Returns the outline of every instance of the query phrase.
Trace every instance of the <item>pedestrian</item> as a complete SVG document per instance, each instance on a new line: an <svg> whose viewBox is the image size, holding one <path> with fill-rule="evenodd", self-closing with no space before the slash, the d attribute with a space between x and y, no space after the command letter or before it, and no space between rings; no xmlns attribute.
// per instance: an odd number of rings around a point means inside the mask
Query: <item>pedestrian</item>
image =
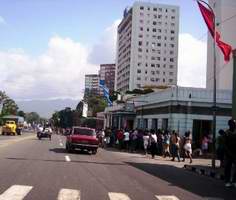
<svg viewBox="0 0 236 200"><path fill-rule="evenodd" d="M188 132L190 131L186 132L184 137L184 141L183 144L184 142L183 148L184 152L183 159L183 163L185 160L186 155L189 159L190 157L190 165L192 162L192 147L191 143L190 132Z"/></svg>
<svg viewBox="0 0 236 200"><path fill-rule="evenodd" d="M219 135L217 139L217 157L220 161L220 167L224 167L224 159L225 155L224 157L225 151L225 131L221 129L221 131L220 129L218 133L220 134Z"/></svg>
<svg viewBox="0 0 236 200"><path fill-rule="evenodd" d="M172 140L173 144L171 145L173 145L172 160L173 162L175 159L175 157L177 157L179 163L180 161L180 139L179 134L175 132L173 138L173 142Z"/></svg>
<svg viewBox="0 0 236 200"><path fill-rule="evenodd" d="M209 140L207 135L204 135L203 139L202 140L201 148L204 155L206 155L208 151L208 148L209 144L208 146Z"/></svg>
<svg viewBox="0 0 236 200"><path fill-rule="evenodd" d="M125 150L127 150L128 152L129 148L129 144L130 134L128 130L126 129L124 133L124 144Z"/></svg>
<svg viewBox="0 0 236 200"><path fill-rule="evenodd" d="M149 134L146 130L143 136L143 140L144 150L145 155L147 155L147 151L149 143Z"/></svg>
<svg viewBox="0 0 236 200"><path fill-rule="evenodd" d="M224 145L225 153L225 185L226 187L230 187L232 186L236 187L236 168L234 171L233 177L230 176L232 175L231 174L233 163L235 167L236 165L236 124L234 120L232 119L228 121L229 128L226 132L225 137L225 147ZM231 184L231 178L233 179Z"/></svg>
<svg viewBox="0 0 236 200"><path fill-rule="evenodd" d="M157 137L154 130L149 131L151 132L149 138L150 145L150 149L152 157L153 160L155 157L157 146Z"/></svg>
<svg viewBox="0 0 236 200"><path fill-rule="evenodd" d="M164 134L163 145L164 153L163 154L164 158L167 156L171 157L169 156L171 156L170 153L170 135L168 131L166 130Z"/></svg>
<svg viewBox="0 0 236 200"><path fill-rule="evenodd" d="M119 146L120 151L123 147L123 145L124 133L122 129L120 130L118 130L117 133L117 138Z"/></svg>
<svg viewBox="0 0 236 200"><path fill-rule="evenodd" d="M158 150L157 148L158 153L157 151L158 155L162 156L163 154L163 138L164 140L163 134L161 130L162 129L158 129L157 134L157 146Z"/></svg>
<svg viewBox="0 0 236 200"><path fill-rule="evenodd" d="M132 132L130 136L131 146L131 152L135 152L137 148L137 142L138 134L138 130L136 129L133 131Z"/></svg>

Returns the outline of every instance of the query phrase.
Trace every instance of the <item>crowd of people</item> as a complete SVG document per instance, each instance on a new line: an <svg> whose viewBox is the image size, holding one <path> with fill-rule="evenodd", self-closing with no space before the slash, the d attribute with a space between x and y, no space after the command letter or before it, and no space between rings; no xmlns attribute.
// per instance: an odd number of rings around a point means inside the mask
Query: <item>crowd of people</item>
<svg viewBox="0 0 236 200"><path fill-rule="evenodd" d="M192 139L191 134L188 130L181 138L178 133L179 132L174 131L152 130L145 130L145 131L138 129L133 130L123 129L118 130L114 129L107 128L107 129L98 131L97 134L100 139L100 143L102 147L117 147L121 150L131 152L143 152L146 154L150 153L152 158L154 159L156 155L173 158L170 160L175 161L176 157L178 162L185 161L185 158L189 158L190 163L194 162L193 161L192 154L193 154L192 145ZM216 151L217 157L220 161L220 167L224 168L225 174L225 186L227 187L236 186L236 122L233 120L229 120L228 125L229 125L229 129L225 131L220 129L218 136L216 140ZM203 135L201 142L200 140L201 146L199 149L200 152L199 155L203 155L211 152L209 145L214 141L207 135ZM235 166L233 177L231 173L233 166Z"/></svg>
<svg viewBox="0 0 236 200"><path fill-rule="evenodd" d="M160 130L160 129L156 131L152 129L153 130L145 130L145 131L138 129L132 130L122 129L118 130L107 128L108 129L98 131L98 136L100 139L100 143L102 147L107 147L105 146L111 147L118 146L119 149L131 152L143 151L147 155L149 151L153 160L156 155L167 157L171 157L173 162L176 158L180 162L182 156L182 161L185 161L186 156L190 159L190 163L192 163L192 154L191 135L189 131L185 133L184 137L180 137L178 133L175 131L170 132L166 130L167 131Z"/></svg>

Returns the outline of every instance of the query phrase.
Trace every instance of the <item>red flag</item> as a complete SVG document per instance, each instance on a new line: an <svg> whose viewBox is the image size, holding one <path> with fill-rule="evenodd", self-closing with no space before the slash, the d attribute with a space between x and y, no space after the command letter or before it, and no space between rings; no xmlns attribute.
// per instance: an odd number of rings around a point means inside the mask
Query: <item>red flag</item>
<svg viewBox="0 0 236 200"><path fill-rule="evenodd" d="M210 33L214 39L215 34L214 32L214 28L215 24L214 23L214 19L215 15L214 14L210 9L205 7L203 4L198 1L198 3L201 13L208 28ZM232 51L232 47L228 44L227 44L220 40L220 35L216 30L216 42L218 46L221 50L224 55L224 59L225 61L229 61L230 60L230 56Z"/></svg>

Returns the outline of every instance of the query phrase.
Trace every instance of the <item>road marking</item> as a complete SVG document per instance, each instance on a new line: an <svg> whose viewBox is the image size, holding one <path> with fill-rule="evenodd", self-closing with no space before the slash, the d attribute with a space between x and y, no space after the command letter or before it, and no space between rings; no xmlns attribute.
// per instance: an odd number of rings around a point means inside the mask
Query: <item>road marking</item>
<svg viewBox="0 0 236 200"><path fill-rule="evenodd" d="M111 200L130 200L130 199L126 194L122 193L115 193L112 192L108 193L108 195L110 199Z"/></svg>
<svg viewBox="0 0 236 200"><path fill-rule="evenodd" d="M60 191L57 199L60 200L80 200L80 191L78 190L65 189L61 189Z"/></svg>
<svg viewBox="0 0 236 200"><path fill-rule="evenodd" d="M33 187L31 186L15 185L13 185L2 194L0 196L0 200L20 200L24 199L24 198L30 191Z"/></svg>
<svg viewBox="0 0 236 200"><path fill-rule="evenodd" d="M166 196L162 195L158 196L156 194L156 198L159 200L178 200L180 199L175 196Z"/></svg>
<svg viewBox="0 0 236 200"><path fill-rule="evenodd" d="M70 157L67 155L66 154L65 159L68 163L69 162L71 161Z"/></svg>

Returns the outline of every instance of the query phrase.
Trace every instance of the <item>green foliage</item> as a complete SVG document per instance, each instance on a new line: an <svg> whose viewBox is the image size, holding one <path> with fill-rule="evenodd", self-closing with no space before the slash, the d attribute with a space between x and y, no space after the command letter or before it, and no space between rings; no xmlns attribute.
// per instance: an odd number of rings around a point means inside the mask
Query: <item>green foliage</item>
<svg viewBox="0 0 236 200"><path fill-rule="evenodd" d="M99 112L105 111L104 110L107 105L107 104L106 100L102 97L98 96L91 96L87 98L88 107L89 111L91 111L93 117L96 117L96 114Z"/></svg>
<svg viewBox="0 0 236 200"><path fill-rule="evenodd" d="M83 101L80 101L76 107L76 111L77 111L80 117L82 117L83 111Z"/></svg>
<svg viewBox="0 0 236 200"><path fill-rule="evenodd" d="M8 115L16 115L18 110L18 107L14 100L8 97L5 92L0 91L0 104L3 104L1 115L1 116Z"/></svg>
<svg viewBox="0 0 236 200"><path fill-rule="evenodd" d="M22 117L25 118L26 114L24 111L21 110L17 112L17 115Z"/></svg>
<svg viewBox="0 0 236 200"><path fill-rule="evenodd" d="M38 113L34 112L29 112L31 113L26 113L25 116L25 120L29 123L33 124L34 123L40 123L41 121L41 119Z"/></svg>

